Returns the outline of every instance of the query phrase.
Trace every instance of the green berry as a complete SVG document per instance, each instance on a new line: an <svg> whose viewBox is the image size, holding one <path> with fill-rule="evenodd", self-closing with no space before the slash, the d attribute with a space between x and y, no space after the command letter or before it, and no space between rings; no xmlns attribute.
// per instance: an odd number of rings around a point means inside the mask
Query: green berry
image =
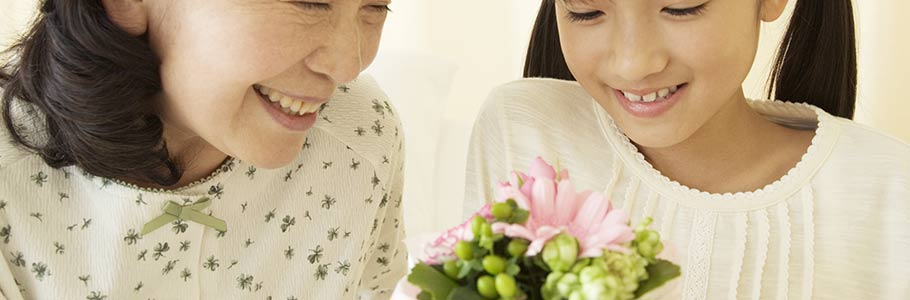
<svg viewBox="0 0 910 300"><path fill-rule="evenodd" d="M495 278L495 284L497 292L503 297L508 298L515 297L518 291L516 282L514 277L504 273L500 273Z"/></svg>
<svg viewBox="0 0 910 300"><path fill-rule="evenodd" d="M445 274L449 277L453 279L457 279L460 269L458 265L457 261L451 260L453 261L448 261L443 264L443 269Z"/></svg>
<svg viewBox="0 0 910 300"><path fill-rule="evenodd" d="M483 258L482 264L484 268L489 274L496 275L501 273L505 271L506 267L506 261L502 258L498 256L494 255L489 255Z"/></svg>
<svg viewBox="0 0 910 300"><path fill-rule="evenodd" d="M505 220L511 217L512 213L512 207L507 203L500 202L493 204L491 208L491 212L494 217L499 220Z"/></svg>
<svg viewBox="0 0 910 300"><path fill-rule="evenodd" d="M475 216L472 220L472 231L475 237L479 237L481 234L482 225L487 223L487 222L483 217L479 216Z"/></svg>
<svg viewBox="0 0 910 300"><path fill-rule="evenodd" d="M529 243L527 240L521 239L516 238L511 241L510 242L507 247L507 252L513 257L519 257L524 255L528 249Z"/></svg>
<svg viewBox="0 0 910 300"><path fill-rule="evenodd" d="M483 237L492 237L493 235L492 226L488 223L484 223L483 225L482 223L480 235Z"/></svg>
<svg viewBox="0 0 910 300"><path fill-rule="evenodd" d="M455 246L455 253L457 257L463 260L469 260L473 259L473 245L469 242L463 241L459 241Z"/></svg>
<svg viewBox="0 0 910 300"><path fill-rule="evenodd" d="M488 275L485 275L478 278L477 283L477 289L480 294L485 298L490 299L496 299L499 295L496 289L495 281L493 277Z"/></svg>

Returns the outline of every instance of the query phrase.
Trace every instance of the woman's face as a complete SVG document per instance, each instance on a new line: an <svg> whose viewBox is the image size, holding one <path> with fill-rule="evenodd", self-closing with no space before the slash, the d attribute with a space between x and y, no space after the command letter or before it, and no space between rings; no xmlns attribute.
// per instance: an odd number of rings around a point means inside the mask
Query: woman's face
<svg viewBox="0 0 910 300"><path fill-rule="evenodd" d="M306 133L317 119L316 110L332 96L337 85L351 81L374 60L390 0L163 0L148 2L148 32L153 48L162 60L161 73L164 88L161 100L161 116L174 139L167 143L198 143L207 144L226 154L265 168L281 167L294 159L305 141Z"/></svg>
<svg viewBox="0 0 910 300"><path fill-rule="evenodd" d="M786 1L775 0L564 0L556 0L559 33L567 64L577 80L613 118L619 127L634 141L641 146L653 148L671 147L685 141L706 124L743 97L741 86L750 69L756 53L761 19L777 19ZM775 2L773 7L765 7L764 2Z"/></svg>

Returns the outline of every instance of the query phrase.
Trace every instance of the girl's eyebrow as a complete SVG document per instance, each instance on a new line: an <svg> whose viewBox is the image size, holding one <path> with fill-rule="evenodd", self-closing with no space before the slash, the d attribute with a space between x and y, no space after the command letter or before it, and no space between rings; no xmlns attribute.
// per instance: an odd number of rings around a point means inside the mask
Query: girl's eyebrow
<svg viewBox="0 0 910 300"><path fill-rule="evenodd" d="M590 4L595 1L591 0L560 0L564 5L569 6L580 4Z"/></svg>

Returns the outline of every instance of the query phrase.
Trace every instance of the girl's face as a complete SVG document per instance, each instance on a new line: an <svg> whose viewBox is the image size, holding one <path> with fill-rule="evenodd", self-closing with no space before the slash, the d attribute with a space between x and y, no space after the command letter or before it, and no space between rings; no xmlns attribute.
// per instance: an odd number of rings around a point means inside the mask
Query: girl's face
<svg viewBox="0 0 910 300"><path fill-rule="evenodd" d="M294 159L305 141L307 131L317 119L315 111L333 95L337 85L351 81L374 60L390 0L163 0L148 1L148 32L153 48L162 60L161 73L164 88L161 100L161 115L170 133L168 143L204 144L226 154L265 168L281 167Z"/></svg>
<svg viewBox="0 0 910 300"><path fill-rule="evenodd" d="M623 132L640 146L658 148L674 146L686 140L717 116L744 98L741 86L750 69L756 53L761 19L777 19L786 1L774 0L556 0L557 20L561 41L567 64L577 80L612 117Z"/></svg>

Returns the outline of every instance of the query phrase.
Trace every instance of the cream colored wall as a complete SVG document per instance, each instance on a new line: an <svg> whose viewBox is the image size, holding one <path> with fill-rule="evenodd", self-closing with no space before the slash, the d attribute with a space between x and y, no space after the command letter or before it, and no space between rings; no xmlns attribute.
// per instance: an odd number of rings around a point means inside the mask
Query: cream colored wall
<svg viewBox="0 0 910 300"><path fill-rule="evenodd" d="M0 0L0 28L0 48L5 49L11 42L25 27L30 20L32 15L35 10L35 0Z"/></svg>
<svg viewBox="0 0 910 300"><path fill-rule="evenodd" d="M905 12L910 9L910 1L902 0L879 0L875 1L856 1L857 10L859 57L859 97L857 121L885 131L910 143L910 96L902 94L910 79L910 20L906 16Z"/></svg>

